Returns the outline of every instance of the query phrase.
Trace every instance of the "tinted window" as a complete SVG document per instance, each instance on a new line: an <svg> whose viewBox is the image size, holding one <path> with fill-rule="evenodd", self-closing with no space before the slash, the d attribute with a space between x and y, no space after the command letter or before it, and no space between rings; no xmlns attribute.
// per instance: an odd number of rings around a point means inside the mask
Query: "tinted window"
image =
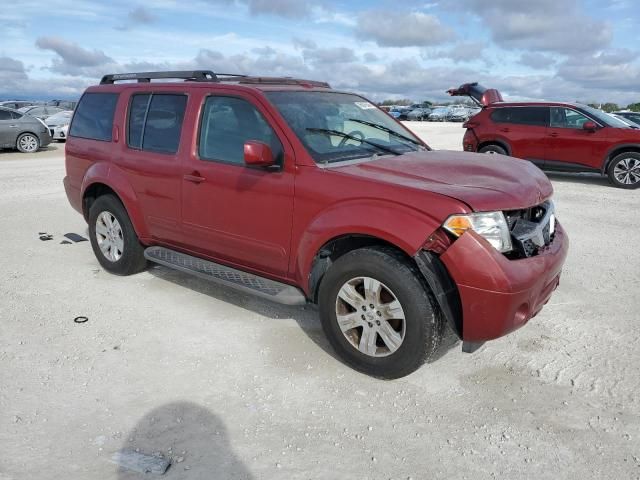
<svg viewBox="0 0 640 480"><path fill-rule="evenodd" d="M491 115L491 119L497 123L506 123L521 124L539 126L548 126L549 108L547 107L514 107L510 108L506 108L499 108L494 110Z"/></svg>
<svg viewBox="0 0 640 480"><path fill-rule="evenodd" d="M69 135L72 136L105 141L110 141L112 137L113 118L118 96L116 93L86 93L82 97L74 115L70 130Z"/></svg>
<svg viewBox="0 0 640 480"><path fill-rule="evenodd" d="M261 114L248 102L239 98L227 97L210 97L206 100L200 128L199 154L202 159L219 161L237 164L244 164L244 143L249 140L260 141L270 145L276 163L281 164L283 156L283 148L275 133Z"/></svg>
<svg viewBox="0 0 640 480"><path fill-rule="evenodd" d="M588 117L571 109L560 107L551 107L551 126L555 128L567 128L582 129L584 123L590 120Z"/></svg>
<svg viewBox="0 0 640 480"><path fill-rule="evenodd" d="M11 112L4 110L0 110L0 120L11 120L13 117L11 113Z"/></svg>
<svg viewBox="0 0 640 480"><path fill-rule="evenodd" d="M187 101L186 95L159 94L145 94L132 96L129 118L129 134L128 141L130 147L163 153L176 153L179 146L181 130Z"/></svg>

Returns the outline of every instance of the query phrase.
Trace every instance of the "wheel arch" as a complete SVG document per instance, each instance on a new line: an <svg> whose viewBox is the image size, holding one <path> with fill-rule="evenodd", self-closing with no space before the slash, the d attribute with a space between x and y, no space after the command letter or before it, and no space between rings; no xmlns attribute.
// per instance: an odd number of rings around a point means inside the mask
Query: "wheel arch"
<svg viewBox="0 0 640 480"><path fill-rule="evenodd" d="M636 153L640 154L640 144L623 144L621 145L617 145L613 147L608 151L603 163L603 166L601 172L602 174L606 174L609 166L611 162L614 158L620 154L625 153Z"/></svg>
<svg viewBox="0 0 640 480"><path fill-rule="evenodd" d="M478 152L480 149L490 145L496 145L502 147L506 151L509 156L511 156L512 152L510 145L506 141L502 140L493 139L491 140L485 140L479 143L477 149Z"/></svg>

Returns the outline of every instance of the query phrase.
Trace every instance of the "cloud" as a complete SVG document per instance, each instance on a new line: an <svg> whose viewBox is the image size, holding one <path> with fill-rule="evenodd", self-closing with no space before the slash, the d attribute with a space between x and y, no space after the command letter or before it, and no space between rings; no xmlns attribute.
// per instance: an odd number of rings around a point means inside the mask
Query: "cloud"
<svg viewBox="0 0 640 480"><path fill-rule="evenodd" d="M156 20L156 16L143 6L139 6L128 13L128 20L132 23L144 24L148 24L152 23Z"/></svg>
<svg viewBox="0 0 640 480"><path fill-rule="evenodd" d="M545 69L555 65L556 61L553 57L544 54L533 52L524 52L521 56L519 62L524 65L536 69Z"/></svg>
<svg viewBox="0 0 640 480"><path fill-rule="evenodd" d="M298 19L306 17L310 15L312 11L312 3L307 0L207 0L209 3L226 6L233 5L241 5L246 7L251 15L273 15L291 19Z"/></svg>
<svg viewBox="0 0 640 480"><path fill-rule="evenodd" d="M345 47L338 47L332 48L307 49L303 51L303 58L308 61L316 65L322 65L340 63L350 63L357 60L357 56L353 50Z"/></svg>
<svg viewBox="0 0 640 480"><path fill-rule="evenodd" d="M448 59L456 63L467 62L477 60L485 60L484 55L485 46L483 42L461 42L446 50L441 50L433 52L427 52L424 56L425 58L436 59Z"/></svg>
<svg viewBox="0 0 640 480"><path fill-rule="evenodd" d="M95 74L96 68L115 63L113 59L109 57L101 50L88 50L81 47L76 44L69 42L59 37L41 37L36 40L36 46L41 49L46 50L50 50L56 53L59 57L53 59L50 69L55 72L71 75L99 76L100 74Z"/></svg>
<svg viewBox="0 0 640 480"><path fill-rule="evenodd" d="M21 61L5 56L0 56L0 84L6 89L14 89L19 88L20 85L25 82L28 78L24 65Z"/></svg>
<svg viewBox="0 0 640 480"><path fill-rule="evenodd" d="M379 10L363 11L357 18L356 35L362 39L375 41L379 46L390 47L401 47L416 46L421 47L441 44L456 38L453 30L443 25L437 17L419 12L403 13Z"/></svg>
<svg viewBox="0 0 640 480"><path fill-rule="evenodd" d="M292 40L292 41L294 48L299 49L313 49L317 48L317 45L313 40L309 39L302 39L295 37Z"/></svg>
<svg viewBox="0 0 640 480"><path fill-rule="evenodd" d="M593 52L606 47L611 43L612 31L608 23L587 16L580 7L577 0L538 0L534 2L527 0L493 0L489 3L485 0L461 0L456 3L456 9L467 9L476 14L490 30L494 42L505 49L518 49L554 52L564 54L576 54Z"/></svg>
<svg viewBox="0 0 640 480"><path fill-rule="evenodd" d="M619 49L596 53L598 54L570 58L559 65L557 75L563 79L588 88L636 92L640 91L640 66L633 61L638 58L638 52L625 49Z"/></svg>

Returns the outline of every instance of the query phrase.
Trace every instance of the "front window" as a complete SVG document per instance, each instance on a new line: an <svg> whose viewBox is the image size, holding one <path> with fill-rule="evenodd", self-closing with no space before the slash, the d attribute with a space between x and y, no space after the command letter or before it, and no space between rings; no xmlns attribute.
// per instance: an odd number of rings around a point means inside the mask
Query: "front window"
<svg viewBox="0 0 640 480"><path fill-rule="evenodd" d="M616 128L630 128L629 126L620 120L615 118L608 115L602 111L585 105L579 105L580 109L597 120L600 123L604 125Z"/></svg>
<svg viewBox="0 0 640 480"><path fill-rule="evenodd" d="M397 155L426 148L421 141L374 105L357 95L331 92L275 91L266 93L267 97L277 108L316 162L325 163L366 158L376 155Z"/></svg>

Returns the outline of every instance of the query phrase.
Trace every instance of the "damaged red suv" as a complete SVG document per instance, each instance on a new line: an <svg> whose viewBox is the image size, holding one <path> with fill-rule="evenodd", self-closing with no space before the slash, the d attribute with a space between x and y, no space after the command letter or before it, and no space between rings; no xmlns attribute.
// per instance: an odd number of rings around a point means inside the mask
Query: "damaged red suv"
<svg viewBox="0 0 640 480"><path fill-rule="evenodd" d="M463 149L467 151L508 155L528 160L545 170L572 172L593 172L607 175L611 183L619 188L634 189L640 187L640 130L606 113L588 106L575 103L545 102L504 102L500 93L494 89L487 89L476 83L469 83L447 92L452 95L468 95L483 107L482 111L467 121L463 126L467 129L463 141Z"/></svg>
<svg viewBox="0 0 640 480"><path fill-rule="evenodd" d="M295 79L216 75L209 71L110 74L84 93L75 112L66 147L66 175L64 183L70 203L88 222L92 248L103 269L118 275L134 274L146 268L149 261L288 305L317 304L323 328L332 346L346 363L363 372L380 378L396 378L413 372L437 350L446 321L462 340L465 352L519 328L537 314L557 287L568 246L567 236L555 218L551 185L542 172L526 161L459 152L432 151L424 142L362 96L332 90L326 83Z"/></svg>

